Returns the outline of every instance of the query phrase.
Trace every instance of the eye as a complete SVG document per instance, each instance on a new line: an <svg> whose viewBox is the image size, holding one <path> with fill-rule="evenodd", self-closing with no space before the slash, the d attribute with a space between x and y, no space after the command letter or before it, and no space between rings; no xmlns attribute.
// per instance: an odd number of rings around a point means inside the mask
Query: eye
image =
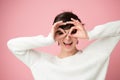
<svg viewBox="0 0 120 80"><path fill-rule="evenodd" d="M71 34L75 34L77 31L77 29L73 29L75 30L72 30Z"/></svg>
<svg viewBox="0 0 120 80"><path fill-rule="evenodd" d="M56 34L61 35L64 33L60 31L57 31Z"/></svg>

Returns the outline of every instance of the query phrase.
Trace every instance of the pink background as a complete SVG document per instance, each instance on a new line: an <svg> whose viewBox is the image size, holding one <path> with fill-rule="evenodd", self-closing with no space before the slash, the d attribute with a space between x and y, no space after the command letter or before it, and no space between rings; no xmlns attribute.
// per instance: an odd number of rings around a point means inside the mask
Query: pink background
<svg viewBox="0 0 120 80"><path fill-rule="evenodd" d="M51 28L51 26L55 16L59 13L65 11L71 11L77 14L86 25L85 26L87 30L91 30L94 26L105 23L106 22L117 20L120 20L120 0L50 0L52 1L46 0L0 0L0 52L0 80L33 80L32 74L31 73L29 69L15 57L11 53L8 49L6 45L7 41L12 38L14 38L20 36L32 36L41 34L46 35L48 34ZM111 56L110 64L108 70L106 78L106 80L120 80L120 54L120 42L116 47ZM42 50L53 54L57 54L59 50L59 47L55 47L58 45L56 44L52 45L54 46L48 46L50 47L46 49L46 47L38 49L38 50ZM79 44L79 48L83 48L88 44L83 41L82 40ZM82 41L84 44L81 45Z"/></svg>

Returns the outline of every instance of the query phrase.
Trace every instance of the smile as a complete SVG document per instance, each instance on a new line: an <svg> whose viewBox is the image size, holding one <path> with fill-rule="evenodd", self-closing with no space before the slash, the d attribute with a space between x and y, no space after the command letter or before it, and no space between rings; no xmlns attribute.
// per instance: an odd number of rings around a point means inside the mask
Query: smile
<svg viewBox="0 0 120 80"><path fill-rule="evenodd" d="M72 45L73 42L67 43L63 42L65 46L66 44L66 46L69 45L69 46Z"/></svg>

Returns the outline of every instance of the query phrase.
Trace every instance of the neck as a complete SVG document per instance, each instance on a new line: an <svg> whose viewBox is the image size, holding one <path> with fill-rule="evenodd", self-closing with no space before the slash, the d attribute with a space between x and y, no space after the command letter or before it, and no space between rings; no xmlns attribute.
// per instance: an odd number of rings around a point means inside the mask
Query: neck
<svg viewBox="0 0 120 80"><path fill-rule="evenodd" d="M75 48L76 49L70 50L65 50L63 49L61 50L59 55L58 56L58 57L63 58L71 56L77 53L79 50Z"/></svg>

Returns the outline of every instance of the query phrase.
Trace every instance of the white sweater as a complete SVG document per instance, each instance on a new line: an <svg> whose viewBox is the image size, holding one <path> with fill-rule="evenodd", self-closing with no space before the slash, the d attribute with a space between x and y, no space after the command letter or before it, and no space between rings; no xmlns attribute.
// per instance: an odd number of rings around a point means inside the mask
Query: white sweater
<svg viewBox="0 0 120 80"><path fill-rule="evenodd" d="M75 54L75 55L67 57L62 59L56 56L48 54L49 53L39 52L33 50L34 48L46 46L51 44L54 43L54 40L51 34L47 37L42 36L42 35L31 37L23 37L9 40L7 45L14 55L29 67L33 75L34 79L35 80L105 80L105 77L107 69L109 62L110 55L118 42L119 42L120 38L120 21L113 21L115 22L110 22L102 25L96 26L92 31L88 32L89 39L92 40L96 40L92 43L81 52L80 51Z"/></svg>

